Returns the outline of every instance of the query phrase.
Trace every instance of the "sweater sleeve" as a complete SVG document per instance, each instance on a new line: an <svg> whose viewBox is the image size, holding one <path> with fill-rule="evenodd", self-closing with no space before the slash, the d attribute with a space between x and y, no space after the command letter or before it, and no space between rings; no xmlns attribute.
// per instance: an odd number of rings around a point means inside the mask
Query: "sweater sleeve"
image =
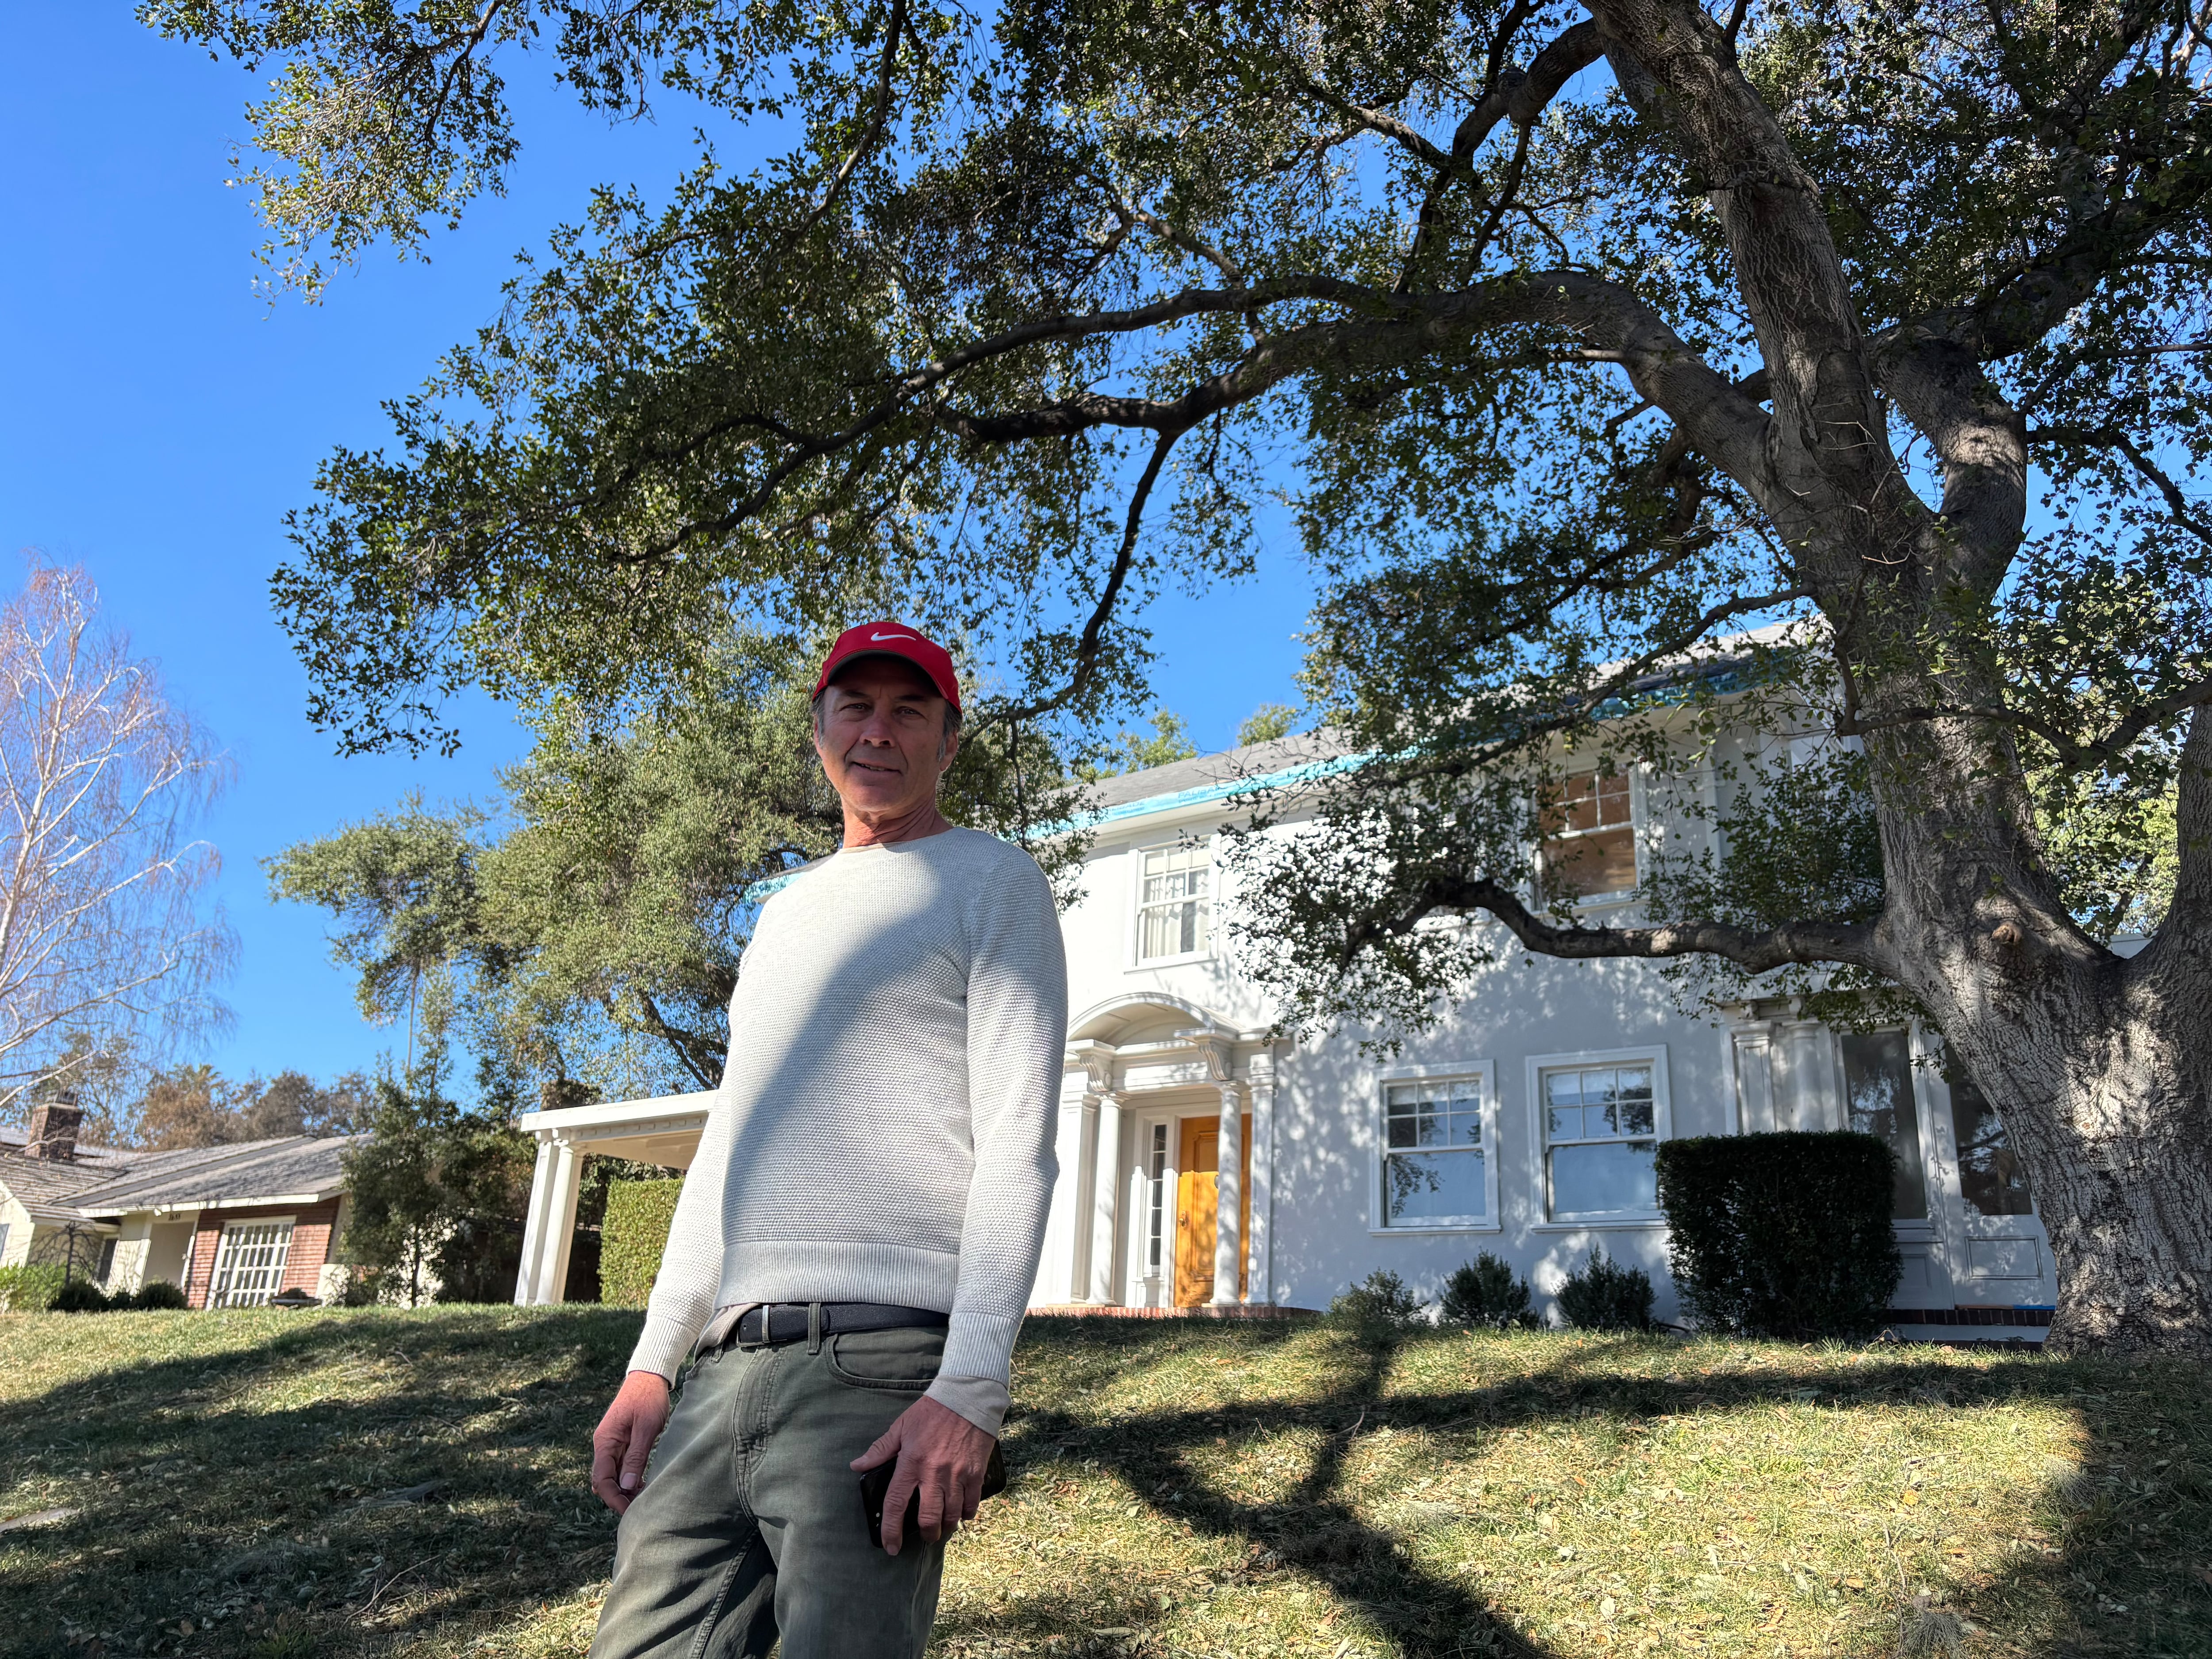
<svg viewBox="0 0 2212 1659"><path fill-rule="evenodd" d="M1059 923L1048 883L1031 859L1018 854L989 876L970 902L967 1049L974 1167L963 1219L957 1280L940 1374L949 1408L975 1407L961 1389L980 1378L1004 1387L1010 1382L1012 1352L1036 1278L1057 1164L1054 1146L1067 1013L1066 963Z"/></svg>
<svg viewBox="0 0 2212 1659"><path fill-rule="evenodd" d="M729 1159L733 1110L726 1097L719 1089L708 1110L707 1125L680 1193L663 1258L648 1303L647 1318L627 1369L655 1371L672 1382L678 1368L712 1316L724 1267L724 1188Z"/></svg>

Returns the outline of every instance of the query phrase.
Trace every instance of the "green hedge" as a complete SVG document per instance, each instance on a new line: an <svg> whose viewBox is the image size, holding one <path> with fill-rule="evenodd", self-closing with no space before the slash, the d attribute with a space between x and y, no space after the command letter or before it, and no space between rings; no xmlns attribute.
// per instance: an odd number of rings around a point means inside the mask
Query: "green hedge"
<svg viewBox="0 0 2212 1659"><path fill-rule="evenodd" d="M39 1264L0 1268L0 1306L16 1312L44 1311L51 1309L64 1282L64 1267L58 1264Z"/></svg>
<svg viewBox="0 0 2212 1659"><path fill-rule="evenodd" d="M1759 1336L1863 1338L1881 1328L1903 1266L1891 1225L1895 1158L1885 1142L1863 1133L1831 1131L1692 1138L1661 1143L1657 1163L1658 1199L1671 1231L1671 1267L1684 1309L1706 1328Z"/></svg>
<svg viewBox="0 0 2212 1659"><path fill-rule="evenodd" d="M600 1242L600 1300L608 1306L643 1307L647 1304L665 1246L682 1182L681 1179L616 1181L609 1185Z"/></svg>

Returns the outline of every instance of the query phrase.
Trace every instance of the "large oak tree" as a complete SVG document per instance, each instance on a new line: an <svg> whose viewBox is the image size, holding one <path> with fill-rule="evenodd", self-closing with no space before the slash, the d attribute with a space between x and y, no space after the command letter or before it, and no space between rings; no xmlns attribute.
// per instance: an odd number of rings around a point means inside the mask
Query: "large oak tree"
<svg viewBox="0 0 2212 1659"><path fill-rule="evenodd" d="M959 632L998 677L986 730L1082 731L1142 696L1147 596L1246 569L1261 504L1283 483L1328 589L1314 629L1315 700L1359 756L1267 888L1267 964L1305 1012L1422 1016L1501 936L1553 956L1686 958L1761 986L1862 987L1916 1004L2010 1121L2048 1223L2063 1283L2055 1343L2212 1347L2212 663L2207 663L2207 206L2212 128L2203 0L1741 0L1718 16L1686 0L1285 5L1018 0L981 12L904 0L794 7L763 0L149 0L155 25L283 70L254 115L274 264L303 286L381 238L412 249L515 155L501 75L543 53L577 96L620 118L657 101L703 128L699 166L656 191L609 185L514 284L498 318L394 409L396 449L333 455L276 592L317 680L317 712L351 744L441 739L438 693L463 682L610 708L678 686L731 623L805 633L881 602ZM1565 752L1696 782L1713 836L1652 870L1646 926L1592 926L1532 854ZM1704 737L1746 725L1825 733L1824 759L1725 775ZM2173 879L2146 945L2116 953L2109 933L2146 918L2135 877L2166 856ZM726 172L713 146L766 138L778 160Z"/></svg>

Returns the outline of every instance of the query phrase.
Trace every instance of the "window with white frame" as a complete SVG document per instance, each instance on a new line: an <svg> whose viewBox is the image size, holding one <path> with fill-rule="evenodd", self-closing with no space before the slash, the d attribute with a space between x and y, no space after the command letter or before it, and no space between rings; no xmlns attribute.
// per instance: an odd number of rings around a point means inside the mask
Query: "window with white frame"
<svg viewBox="0 0 2212 1659"><path fill-rule="evenodd" d="M1152 1124L1146 1166L1146 1247L1145 1278L1160 1278L1163 1269L1167 1208L1166 1201L1168 1125L1164 1121Z"/></svg>
<svg viewBox="0 0 2212 1659"><path fill-rule="evenodd" d="M210 1304L213 1308L265 1305L280 1287L292 1237L294 1221L289 1218L230 1222L223 1226L212 1274Z"/></svg>
<svg viewBox="0 0 2212 1659"><path fill-rule="evenodd" d="M1492 1225L1496 1209L1491 1148L1492 1100L1486 1070L1455 1073L1386 1074L1381 1083L1382 1128L1377 1218L1382 1228L1413 1229Z"/></svg>
<svg viewBox="0 0 2212 1659"><path fill-rule="evenodd" d="M1547 1212L1553 1221L1647 1217L1656 1213L1656 1158L1664 1085L1656 1056L1577 1059L1535 1067L1539 1121L1543 1139Z"/></svg>
<svg viewBox="0 0 2212 1659"><path fill-rule="evenodd" d="M1540 819L1541 858L1548 884L1580 900L1632 892L1638 880L1631 780L1626 773L1605 775L1592 771L1569 775L1547 790Z"/></svg>
<svg viewBox="0 0 2212 1659"><path fill-rule="evenodd" d="M1201 841L1139 850L1137 960L1140 963L1203 955L1210 950L1209 933L1212 869L1210 843Z"/></svg>

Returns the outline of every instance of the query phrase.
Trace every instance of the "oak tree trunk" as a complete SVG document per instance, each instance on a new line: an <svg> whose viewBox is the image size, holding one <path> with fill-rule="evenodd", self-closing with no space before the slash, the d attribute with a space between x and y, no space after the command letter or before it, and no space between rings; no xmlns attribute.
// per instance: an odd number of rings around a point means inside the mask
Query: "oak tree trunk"
<svg viewBox="0 0 2212 1659"><path fill-rule="evenodd" d="M2204 842L2212 724L2200 711L2185 750L2181 806L2182 873L2173 908L2149 945L2130 958L2111 952L2085 936L2064 910L2035 854L2031 819L2017 799L2018 761L1979 733L1921 726L1909 764L1922 780L1908 799L1880 813L1891 896L1883 926L1899 981L1922 1000L1968 1074L1999 1109L2026 1166L2055 1259L2059 1289L2051 1346L2212 1354L2212 957L2203 935ZM1905 760L1902 740L1875 744L1877 769Z"/></svg>

